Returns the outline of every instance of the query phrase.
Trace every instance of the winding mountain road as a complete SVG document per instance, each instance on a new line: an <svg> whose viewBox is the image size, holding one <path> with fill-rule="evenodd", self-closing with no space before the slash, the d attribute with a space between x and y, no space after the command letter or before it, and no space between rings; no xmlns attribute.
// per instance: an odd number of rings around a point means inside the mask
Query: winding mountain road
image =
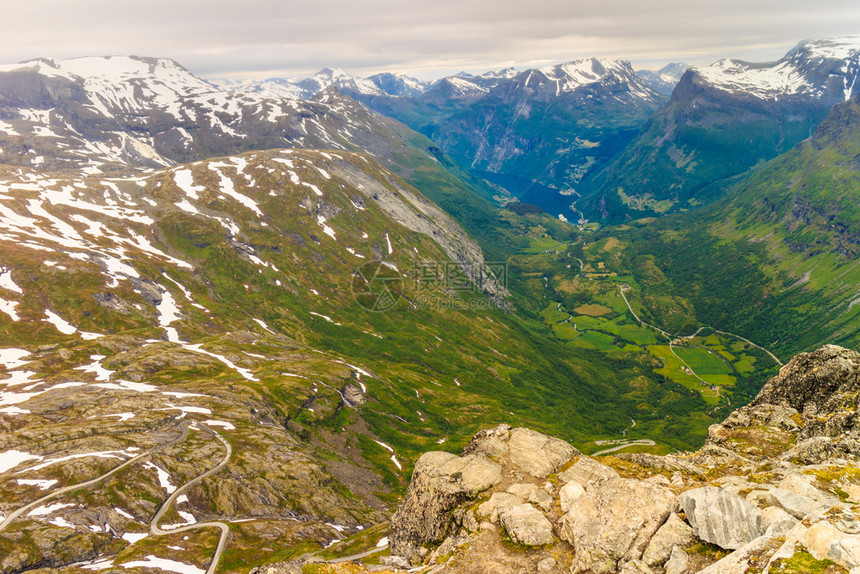
<svg viewBox="0 0 860 574"><path fill-rule="evenodd" d="M157 452L180 442L186 438L188 431L187 426L183 424L181 433L179 437L134 457L119 465L106 473L87 481L63 487L52 492L10 513L0 524L0 531L2 531L12 522L20 516L26 513L48 501L61 495L72 491L90 487L104 480L117 473L121 470Z"/></svg>
<svg viewBox="0 0 860 574"><path fill-rule="evenodd" d="M159 527L158 523L176 499L191 487L206 478L218 472L226 466L232 455L232 447L218 432L201 423L197 423L199 427L211 433L222 442L226 450L224 458L214 467L193 478L175 490L161 505L154 516L150 525L150 532L157 536L178 533L200 528L214 527L219 528L221 532L218 544L206 574L213 574L216 570L225 546L229 531L228 524L218 521L202 522L181 526L173 529L165 530Z"/></svg>
<svg viewBox="0 0 860 574"><path fill-rule="evenodd" d="M218 472L226 466L232 456L232 447L218 432L199 422L197 426L214 435L224 445L226 452L224 457L217 465L193 478L178 488L166 498L156 512L150 524L150 533L156 536L179 533L195 529L211 527L218 528L221 532L218 544L206 574L214 574L224 550L229 532L228 524L217 521L193 523L166 530L159 527L158 523L178 497L200 481ZM19 517L48 501L69 492L96 485L127 467L146 458L159 451L184 441L188 434L188 426L183 422L182 431L178 437L130 459L98 477L79 483L60 488L10 513L0 524L0 531L4 530L8 525Z"/></svg>
<svg viewBox="0 0 860 574"><path fill-rule="evenodd" d="M637 439L617 446L596 452L589 456L597 456L614 452L622 450L630 447L637 446L647 446L652 447L656 445L655 441L650 439Z"/></svg>

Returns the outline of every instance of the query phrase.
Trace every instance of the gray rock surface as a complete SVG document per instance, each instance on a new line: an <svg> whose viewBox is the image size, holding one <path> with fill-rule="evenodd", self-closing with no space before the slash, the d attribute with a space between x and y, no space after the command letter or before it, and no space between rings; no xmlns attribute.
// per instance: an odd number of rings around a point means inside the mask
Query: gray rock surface
<svg viewBox="0 0 860 574"><path fill-rule="evenodd" d="M620 564L618 570L619 574L653 574L654 571L646 564L642 561L633 559L634 560L626 560Z"/></svg>
<svg viewBox="0 0 860 574"><path fill-rule="evenodd" d="M535 491L539 489L538 485L534 484L524 483L518 483L509 486L505 491L509 493L520 497L524 499L528 499Z"/></svg>
<svg viewBox="0 0 860 574"><path fill-rule="evenodd" d="M769 506L761 511L766 527L766 531L765 535L770 537L783 535L794 527L799 521L781 508L777 506Z"/></svg>
<svg viewBox="0 0 860 574"><path fill-rule="evenodd" d="M680 497L680 502L695 535L702 540L715 544L721 548L735 550L764 534L765 530L764 520L759 509L744 499L721 488L707 486L683 492Z"/></svg>
<svg viewBox="0 0 860 574"><path fill-rule="evenodd" d="M499 521L513 542L529 546L541 546L552 544L554 540L552 525L542 512L535 508L530 504L526 503L500 510L499 515Z"/></svg>
<svg viewBox="0 0 860 574"><path fill-rule="evenodd" d="M575 481L570 481L559 489L559 496L561 511L563 513L567 513L573 508L576 501L585 493L585 489L582 485Z"/></svg>
<svg viewBox="0 0 860 574"><path fill-rule="evenodd" d="M762 536L744 545L728 555L700 571L699 574L743 574L747 572L762 572L767 565L771 557L780 547L782 543L779 539Z"/></svg>
<svg viewBox="0 0 860 574"><path fill-rule="evenodd" d="M695 539L692 528L673 512L650 541L642 557L643 561L650 566L656 566L661 565L669 559L673 548L678 547L686 547L692 544Z"/></svg>
<svg viewBox="0 0 860 574"><path fill-rule="evenodd" d="M689 561L689 556L680 547L676 546L672 548L669 560L664 564L665 574L690 574Z"/></svg>
<svg viewBox="0 0 860 574"><path fill-rule="evenodd" d="M611 468L591 458L582 456L570 468L558 474L559 481L566 483L573 481L585 487L591 482L599 480L619 477L617 472Z"/></svg>
<svg viewBox="0 0 860 574"><path fill-rule="evenodd" d="M529 497L527 501L541 508L545 512L549 512L552 507L554 499L546 490L540 489L536 489Z"/></svg>
<svg viewBox="0 0 860 574"><path fill-rule="evenodd" d="M812 499L781 488L772 488L770 493L775 503L787 512L799 520L810 514L816 514L826 510L830 507Z"/></svg>
<svg viewBox="0 0 860 574"><path fill-rule="evenodd" d="M511 461L523 470L536 478L543 478L558 470L580 452L563 440L551 437L526 428L515 428L511 432L508 444Z"/></svg>
<svg viewBox="0 0 860 574"><path fill-rule="evenodd" d="M835 436L854 427L854 409L842 409L844 401L857 393L859 382L856 374L860 368L860 353L833 345L825 345L811 353L799 354L781 368L778 374L766 383L751 405L755 406L763 404L782 405L794 409L810 419L799 432L798 438L803 439L815 436ZM817 413L829 415L819 419Z"/></svg>
<svg viewBox="0 0 860 574"><path fill-rule="evenodd" d="M615 572L621 560L640 560L648 543L676 507L677 500L674 494L664 487L632 479L615 478L594 482L588 486L584 495L578 499L575 508L565 515L562 522L562 537L574 546L576 557L573 572L584 572L590 570L596 573Z"/></svg>
<svg viewBox="0 0 860 574"><path fill-rule="evenodd" d="M835 512L830 512L825 516L820 516L813 520L809 527L803 532L802 539L804 545L815 558L820 560L829 559L852 572L860 571L860 523L853 513L843 508Z"/></svg>
<svg viewBox="0 0 860 574"><path fill-rule="evenodd" d="M501 481L502 467L480 453L460 457L444 452L430 452L421 456L416 464L410 484L402 504L392 519L390 541L392 555L402 556L411 561L417 560L419 547L428 542L441 542L447 534L453 522L451 512L456 506Z"/></svg>
<svg viewBox="0 0 860 574"><path fill-rule="evenodd" d="M506 492L494 492L488 500L480 505L476 510L476 515L479 520L487 519L494 523L497 520L499 512L504 509L523 504L524 500L523 497Z"/></svg>

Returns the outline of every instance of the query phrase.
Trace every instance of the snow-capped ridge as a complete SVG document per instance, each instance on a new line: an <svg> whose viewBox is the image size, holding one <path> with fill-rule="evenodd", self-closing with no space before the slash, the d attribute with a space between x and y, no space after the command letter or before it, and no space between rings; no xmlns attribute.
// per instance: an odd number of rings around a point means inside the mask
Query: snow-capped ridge
<svg viewBox="0 0 860 574"><path fill-rule="evenodd" d="M560 92L572 91L582 86L600 81L613 73L621 75L633 76L633 70L629 62L599 58L585 58L536 69L550 80L558 82Z"/></svg>
<svg viewBox="0 0 860 574"><path fill-rule="evenodd" d="M732 93L744 93L765 100L775 100L781 98L797 96L831 100L835 102L846 100L860 90L857 80L860 75L860 36L801 41L782 58L774 62L755 63L736 59L722 59L707 67L692 68L698 79L715 88Z"/></svg>
<svg viewBox="0 0 860 574"><path fill-rule="evenodd" d="M857 55L860 51L860 35L853 35L825 39L809 40L804 40L800 42L791 50L787 53L786 58L791 58L803 53L807 58L815 58L844 60Z"/></svg>

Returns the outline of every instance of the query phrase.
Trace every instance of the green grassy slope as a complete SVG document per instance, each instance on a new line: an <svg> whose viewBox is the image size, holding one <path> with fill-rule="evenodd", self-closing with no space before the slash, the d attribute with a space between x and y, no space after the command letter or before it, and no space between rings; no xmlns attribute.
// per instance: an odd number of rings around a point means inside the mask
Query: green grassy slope
<svg viewBox="0 0 860 574"><path fill-rule="evenodd" d="M708 208L635 225L629 235L632 253L642 260L650 256L666 280L652 284L651 292L681 297L690 303L696 320L738 332L773 349L784 358L828 341L855 348L860 341L857 300L860 287L858 202L860 198L860 102L855 98L835 108L810 139L751 173L730 188L726 198Z"/></svg>

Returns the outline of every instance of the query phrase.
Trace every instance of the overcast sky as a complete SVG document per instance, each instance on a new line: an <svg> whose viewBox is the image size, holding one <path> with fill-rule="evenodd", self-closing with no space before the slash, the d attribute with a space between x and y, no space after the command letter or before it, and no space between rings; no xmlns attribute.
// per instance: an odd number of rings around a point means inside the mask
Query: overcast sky
<svg viewBox="0 0 860 574"><path fill-rule="evenodd" d="M171 57L202 77L257 77L307 75L329 65L363 76L382 71L404 71L427 80L459 71L479 72L508 66L528 67L592 56L628 59L638 68L654 68L665 62L682 60L700 66L726 56L756 61L777 59L801 39L860 34L860 2L856 0L724 0L719 2L692 0L386 0L149 0L27 0L5 3L0 24L0 63L11 63L36 57L67 57L126 54Z"/></svg>

